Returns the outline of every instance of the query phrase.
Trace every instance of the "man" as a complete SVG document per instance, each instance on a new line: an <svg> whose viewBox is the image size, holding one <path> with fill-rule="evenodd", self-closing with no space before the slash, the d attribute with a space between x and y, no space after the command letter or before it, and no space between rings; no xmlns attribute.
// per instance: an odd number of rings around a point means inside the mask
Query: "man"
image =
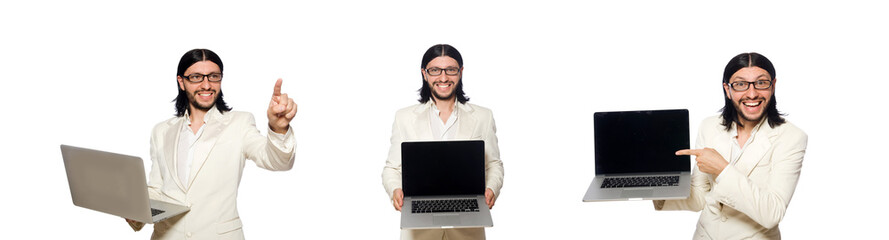
<svg viewBox="0 0 889 240"><path fill-rule="evenodd" d="M743 53L732 58L725 68L722 86L725 94L725 104L721 115L708 118L701 123L695 149L678 150L676 155L695 155L697 164L692 177L690 198L682 200L654 201L656 210L683 210L702 211L693 239L780 239L778 224L785 213L797 184L807 144L807 135L800 129L782 118L776 107L775 89L777 81L773 64L765 57L756 53Z"/></svg>
<svg viewBox="0 0 889 240"><path fill-rule="evenodd" d="M257 166L271 170L290 170L294 163L295 139L289 124L297 112L297 106L291 98L281 92L282 79L278 79L267 111L268 123L268 136L262 136L256 128L253 115L246 112L233 112L224 102L221 87L223 75L223 64L218 55L208 49L194 49L184 54L180 60L177 75L178 96L176 100L176 117L155 125L151 137L151 152L152 166L148 182L149 195L153 199L189 206L190 212L156 223L151 239L244 239L242 225L237 212L237 192L246 158L253 160Z"/></svg>
<svg viewBox="0 0 889 240"><path fill-rule="evenodd" d="M382 174L383 185L396 210L401 211L404 195L402 189L401 166L401 142L415 140L483 139L485 143L485 174L486 188L485 195L488 206L493 207L502 185L503 177L503 167L500 159L495 127L492 112L488 109L469 103L462 89L463 84L462 79L463 61L459 52L450 45L442 44L430 47L424 55L421 64L422 86L420 90L420 104L404 108L397 111L392 130L391 145L387 161ZM465 229L431 230L402 230L402 239L484 239L484 228L463 228Z"/></svg>

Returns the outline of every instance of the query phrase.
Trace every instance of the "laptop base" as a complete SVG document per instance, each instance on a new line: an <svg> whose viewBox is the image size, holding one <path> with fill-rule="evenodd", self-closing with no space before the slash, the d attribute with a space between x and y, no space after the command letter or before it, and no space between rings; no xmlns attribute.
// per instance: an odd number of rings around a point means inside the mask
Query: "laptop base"
<svg viewBox="0 0 889 240"><path fill-rule="evenodd" d="M583 198L583 202L608 201L643 200L658 200L685 199L690 196L690 173L685 172L680 173L651 174L654 176L664 176L679 175L679 186L632 187L610 188L601 188L605 177L624 177L620 175L611 175L607 176L601 175L597 175L591 183Z"/></svg>
<svg viewBox="0 0 889 240"><path fill-rule="evenodd" d="M459 228L470 228L493 227L493 223L488 205L486 204L484 195L465 196L429 197L405 197L401 215L401 229L436 229ZM411 213L413 200L444 199L459 199L461 198L471 198L476 200L479 207L479 212L450 212L428 213Z"/></svg>

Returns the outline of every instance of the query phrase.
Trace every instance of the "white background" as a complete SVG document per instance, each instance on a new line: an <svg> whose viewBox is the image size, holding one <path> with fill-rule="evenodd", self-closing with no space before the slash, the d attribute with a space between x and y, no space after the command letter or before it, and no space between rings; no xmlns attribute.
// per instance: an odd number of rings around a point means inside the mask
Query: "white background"
<svg viewBox="0 0 889 240"><path fill-rule="evenodd" d="M690 108L693 134L702 118L716 114L722 105L721 74L726 62L740 52L757 51L770 58L777 68L778 109L809 135L809 145L797 191L780 226L785 239L855 239L883 235L888 212L885 207L886 134L885 73L889 51L886 6L846 1L841 4L818 3L633 1L610 3L548 1L544 3L387 2L333 1L322 3L279 3L151 2L36 1L0 4L0 101L3 105L0 175L4 213L0 221L5 238L148 239L152 226L134 234L121 218L76 207L72 205L58 144L95 148L144 157L149 168L149 133L154 124L172 116L176 65L183 52L195 48L209 48L221 55L225 65L224 98L235 110L253 112L259 126L266 126L265 112L276 78L284 78L283 90L300 104L294 125L298 144L295 168L287 172L268 172L248 163L240 188L239 209L248 239L397 239L400 214L393 210L381 184L380 174L387 155L394 111L415 103L420 82L419 64L423 53L432 44L449 43L459 49L465 58L464 84L472 102L494 110L506 180L493 214L495 227L487 229L489 239L690 239L699 212L654 212L650 201L586 203L580 201L593 175L592 116L595 111L676 108Z"/></svg>

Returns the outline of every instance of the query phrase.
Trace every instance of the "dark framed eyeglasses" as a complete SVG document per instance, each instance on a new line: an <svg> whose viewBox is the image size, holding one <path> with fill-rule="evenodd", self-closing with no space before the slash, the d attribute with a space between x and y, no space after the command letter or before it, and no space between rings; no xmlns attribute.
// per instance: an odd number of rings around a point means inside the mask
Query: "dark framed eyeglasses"
<svg viewBox="0 0 889 240"><path fill-rule="evenodd" d="M460 70L459 68L448 68L444 69L438 68L429 68L425 69L426 73L432 76L438 76L442 74L443 71L446 75L453 76L459 74Z"/></svg>
<svg viewBox="0 0 889 240"><path fill-rule="evenodd" d="M219 82L222 80L223 74L221 73L199 74L198 75L197 73L186 76L186 80L192 83L199 83L203 82L204 79L206 79L210 82Z"/></svg>
<svg viewBox="0 0 889 240"><path fill-rule="evenodd" d="M734 82L729 84L731 88L735 91L744 91L748 90L751 85L756 89L762 90L770 88L772 84L772 80L758 80L753 82L741 81Z"/></svg>

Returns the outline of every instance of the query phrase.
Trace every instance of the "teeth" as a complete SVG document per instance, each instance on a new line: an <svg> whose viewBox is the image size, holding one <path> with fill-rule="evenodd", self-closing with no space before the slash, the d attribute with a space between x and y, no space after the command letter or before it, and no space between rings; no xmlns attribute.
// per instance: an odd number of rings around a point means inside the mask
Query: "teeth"
<svg viewBox="0 0 889 240"><path fill-rule="evenodd" d="M761 102L746 102L748 103L744 103L744 105L751 107L757 106L761 104Z"/></svg>
<svg viewBox="0 0 889 240"><path fill-rule="evenodd" d="M202 96L208 96L212 95L208 93L206 94L199 94Z"/></svg>

